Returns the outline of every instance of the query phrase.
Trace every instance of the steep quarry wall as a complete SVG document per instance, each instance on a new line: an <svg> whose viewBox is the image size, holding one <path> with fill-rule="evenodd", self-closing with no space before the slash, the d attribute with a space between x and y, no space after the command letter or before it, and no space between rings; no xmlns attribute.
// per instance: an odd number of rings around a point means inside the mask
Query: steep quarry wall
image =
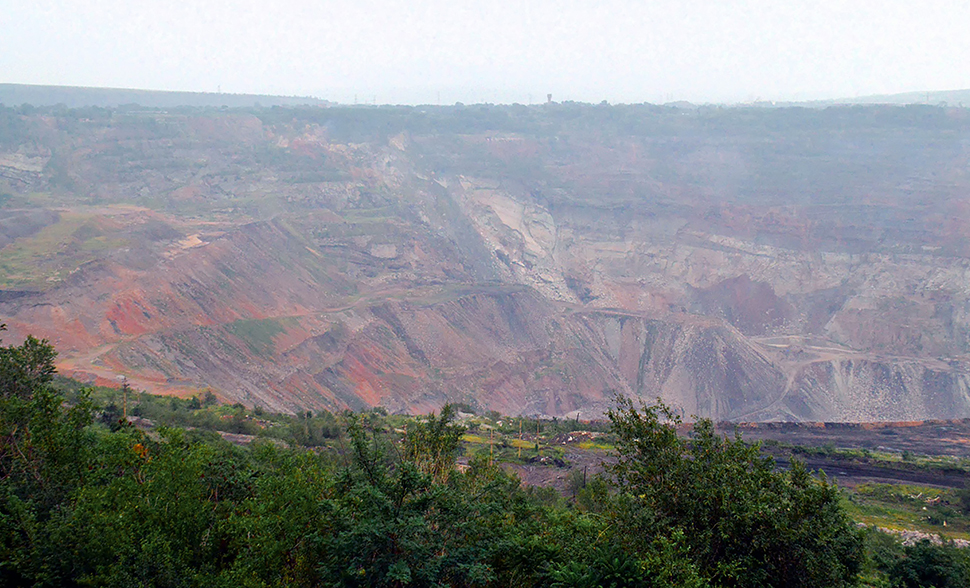
<svg viewBox="0 0 970 588"><path fill-rule="evenodd" d="M618 363L627 385L636 395L646 398L662 398L687 416L703 415L722 420L730 420L741 416L755 408L769 405L785 391L785 377L775 366L733 328L713 321L697 320L658 320L594 313L593 317L606 335L612 358Z"/></svg>

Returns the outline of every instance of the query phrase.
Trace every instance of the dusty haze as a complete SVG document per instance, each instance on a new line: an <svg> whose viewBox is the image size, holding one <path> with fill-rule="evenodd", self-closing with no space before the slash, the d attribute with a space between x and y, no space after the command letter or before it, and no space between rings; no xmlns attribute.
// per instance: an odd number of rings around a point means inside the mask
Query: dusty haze
<svg viewBox="0 0 970 588"><path fill-rule="evenodd" d="M439 0L417 3L388 0L349 2L314 2L303 0L174 3L152 0L136 3L113 0L75 2L2 0L0 4L0 82L312 96L342 102L412 103L543 102L548 92L557 100L628 102L798 100L970 87L970 36L965 34L970 5L956 1L780 2L756 0L704 3L661 0L651 2L489 1L456 2Z"/></svg>

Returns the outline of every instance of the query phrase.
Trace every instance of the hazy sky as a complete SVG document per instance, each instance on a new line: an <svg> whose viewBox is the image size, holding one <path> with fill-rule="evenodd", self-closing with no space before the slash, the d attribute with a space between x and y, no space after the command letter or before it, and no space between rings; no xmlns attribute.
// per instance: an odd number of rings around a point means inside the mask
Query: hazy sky
<svg viewBox="0 0 970 588"><path fill-rule="evenodd" d="M466 0L272 0L0 0L0 82L307 95L345 102L428 102L540 102L551 92L555 100L630 102L688 100L696 102L807 99L909 91L970 88L970 0L742 0L730 1L626 0Z"/></svg>

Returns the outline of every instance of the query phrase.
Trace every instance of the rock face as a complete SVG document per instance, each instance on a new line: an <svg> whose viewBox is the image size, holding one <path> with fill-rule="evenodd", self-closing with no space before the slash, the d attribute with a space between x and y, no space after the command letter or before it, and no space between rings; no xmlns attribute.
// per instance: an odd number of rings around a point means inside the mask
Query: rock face
<svg viewBox="0 0 970 588"><path fill-rule="evenodd" d="M970 417L970 174L970 117L964 109L879 107L757 110L547 105L540 107L453 107L437 109L255 109L248 111L3 111L0 138L0 315L11 341L30 333L49 338L61 351L61 370L92 381L114 383L120 375L153 392L190 394L209 386L225 399L280 410L360 408L379 404L392 410L427 411L453 400L514 414L601 414L616 393L668 401L684 414L728 420L903 420Z"/></svg>

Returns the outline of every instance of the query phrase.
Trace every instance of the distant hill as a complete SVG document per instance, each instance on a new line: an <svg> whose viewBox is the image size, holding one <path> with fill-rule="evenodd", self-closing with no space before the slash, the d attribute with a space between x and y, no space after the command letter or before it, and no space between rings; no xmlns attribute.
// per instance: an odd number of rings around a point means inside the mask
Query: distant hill
<svg viewBox="0 0 970 588"><path fill-rule="evenodd" d="M132 104L148 107L166 108L182 106L201 107L233 107L272 106L329 105L327 101L309 97L273 96L269 95L163 91L128 89L12 84L0 84L0 104L13 105L29 104L36 106L51 106L61 104L74 108L90 106L109 107Z"/></svg>
<svg viewBox="0 0 970 588"><path fill-rule="evenodd" d="M962 90L938 91L922 91L893 94L873 95L850 98L842 98L826 102L837 104L922 104L938 105L944 103L952 106L963 105L970 106L970 89Z"/></svg>

